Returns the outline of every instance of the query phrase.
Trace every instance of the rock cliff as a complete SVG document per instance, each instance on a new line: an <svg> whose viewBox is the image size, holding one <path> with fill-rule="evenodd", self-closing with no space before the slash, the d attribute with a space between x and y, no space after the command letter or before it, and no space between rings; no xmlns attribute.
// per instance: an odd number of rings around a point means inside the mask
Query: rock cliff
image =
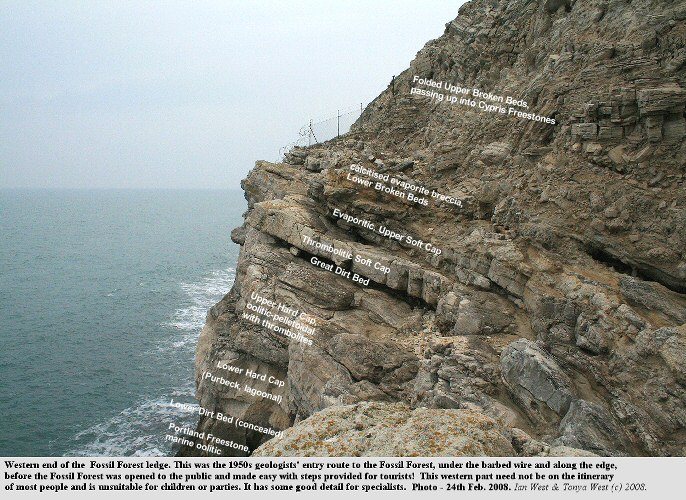
<svg viewBox="0 0 686 500"><path fill-rule="evenodd" d="M223 455L357 455L686 455L686 122L686 1L661 0L474 0L464 5L441 37L426 44L407 69L367 107L351 132L333 141L289 152L283 163L258 162L242 184L249 205L244 224L231 233L241 248L235 285L210 311L196 351L197 397L202 407L234 418L232 422L204 415L196 430L248 448L221 447ZM183 448L183 455L205 453L193 448ZM476 104L447 101L453 95Z"/></svg>

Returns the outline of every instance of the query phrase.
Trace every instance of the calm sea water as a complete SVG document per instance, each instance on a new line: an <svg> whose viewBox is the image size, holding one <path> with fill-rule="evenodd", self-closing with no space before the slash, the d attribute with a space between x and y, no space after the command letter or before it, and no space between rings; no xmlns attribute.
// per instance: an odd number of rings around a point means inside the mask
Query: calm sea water
<svg viewBox="0 0 686 500"><path fill-rule="evenodd" d="M170 455L172 446L163 440L170 422L193 424L193 415L170 406L169 401L194 402L193 363L195 345L208 309L231 288L239 247L230 241L230 230L241 223L246 204L240 191L6 190L0 193L0 456L44 455L49 456L76 455L113 456L138 455Z"/></svg>

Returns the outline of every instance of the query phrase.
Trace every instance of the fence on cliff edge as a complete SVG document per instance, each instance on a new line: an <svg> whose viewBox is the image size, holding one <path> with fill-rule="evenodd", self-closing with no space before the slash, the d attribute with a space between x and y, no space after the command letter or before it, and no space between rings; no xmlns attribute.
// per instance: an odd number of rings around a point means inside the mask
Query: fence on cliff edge
<svg viewBox="0 0 686 500"><path fill-rule="evenodd" d="M362 113L364 104L360 103L360 105L337 111L336 115L316 120L312 119L306 124L301 127L299 131L299 138L295 141L279 149L279 161L281 161L288 152L295 147L302 147L320 143L332 139L348 132L353 123L357 120Z"/></svg>

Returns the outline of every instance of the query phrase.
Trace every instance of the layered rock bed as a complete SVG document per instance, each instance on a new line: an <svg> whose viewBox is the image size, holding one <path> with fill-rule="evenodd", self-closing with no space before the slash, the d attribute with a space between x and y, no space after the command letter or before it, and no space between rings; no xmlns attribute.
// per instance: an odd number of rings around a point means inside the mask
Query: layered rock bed
<svg viewBox="0 0 686 500"><path fill-rule="evenodd" d="M464 5L441 37L428 43L399 77L367 107L351 132L336 140L289 152L282 163L258 162L242 184L248 204L244 224L231 233L241 247L234 288L210 310L196 350L197 397L202 407L254 425L243 427L204 415L196 430L248 447L248 452L225 446L222 455L291 456L686 455L686 119L686 2L565 0L491 2L476 0ZM555 125L411 94L417 76L514 98ZM239 383L240 388L215 382L203 376L208 371ZM181 454L203 454L195 448L182 448ZM245 383L263 395L245 392Z"/></svg>

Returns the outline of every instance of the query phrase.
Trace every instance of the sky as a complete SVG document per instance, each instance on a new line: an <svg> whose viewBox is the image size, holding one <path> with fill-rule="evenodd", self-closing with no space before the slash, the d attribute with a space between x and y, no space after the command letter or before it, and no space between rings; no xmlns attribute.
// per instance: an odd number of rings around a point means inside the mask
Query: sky
<svg viewBox="0 0 686 500"><path fill-rule="evenodd" d="M369 103L406 67L426 42L443 34L445 24L456 17L462 0L218 1L130 1L2 0L0 8L0 188L237 188L256 160L277 161L281 147L298 139L298 129L312 118L335 116L338 110Z"/></svg>

